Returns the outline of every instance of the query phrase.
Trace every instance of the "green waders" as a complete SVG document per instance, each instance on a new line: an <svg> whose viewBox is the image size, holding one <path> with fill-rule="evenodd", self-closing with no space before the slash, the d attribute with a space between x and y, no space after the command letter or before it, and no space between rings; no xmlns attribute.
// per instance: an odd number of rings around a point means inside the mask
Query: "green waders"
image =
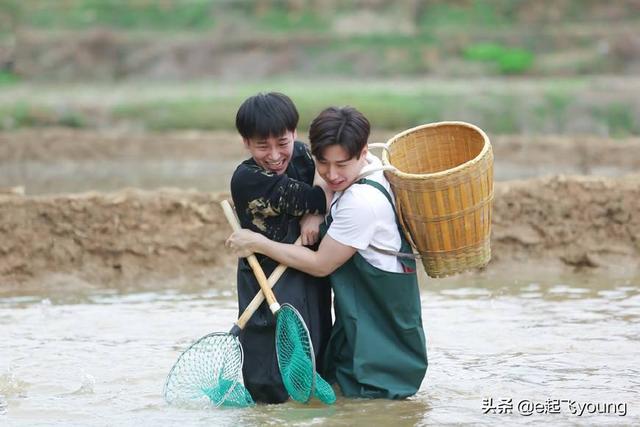
<svg viewBox="0 0 640 427"><path fill-rule="evenodd" d="M400 259L409 273L399 273L384 271L369 264L357 251L352 258L330 275L334 296L335 321L325 357L326 366L325 373L330 382L337 382L345 396L356 397L399 399L414 395L419 388L427 368L425 337L422 325L420 296L415 269L415 259ZM383 193L392 205L391 197L384 187L375 181L363 179L357 183L372 185ZM402 243L401 252L412 252L400 229ZM329 212L323 234L332 220Z"/></svg>

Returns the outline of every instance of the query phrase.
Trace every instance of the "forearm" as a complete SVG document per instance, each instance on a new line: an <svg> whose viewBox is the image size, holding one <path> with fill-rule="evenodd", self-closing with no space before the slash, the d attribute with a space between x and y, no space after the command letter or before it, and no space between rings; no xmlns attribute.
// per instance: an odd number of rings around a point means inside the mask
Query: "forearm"
<svg viewBox="0 0 640 427"><path fill-rule="evenodd" d="M321 242L317 252L304 247L295 245L282 243L270 240L263 235L244 229L234 231L225 242L225 246L234 249L239 256L245 257L252 253L261 253L283 264L314 276L321 277L327 276L349 260L356 252L356 248L339 243L327 234Z"/></svg>
<svg viewBox="0 0 640 427"><path fill-rule="evenodd" d="M264 238L255 243L252 249L254 252L261 253L273 259L278 262L317 277L323 277L332 272L327 270L321 261L318 252L314 251L302 246L296 246L277 242Z"/></svg>

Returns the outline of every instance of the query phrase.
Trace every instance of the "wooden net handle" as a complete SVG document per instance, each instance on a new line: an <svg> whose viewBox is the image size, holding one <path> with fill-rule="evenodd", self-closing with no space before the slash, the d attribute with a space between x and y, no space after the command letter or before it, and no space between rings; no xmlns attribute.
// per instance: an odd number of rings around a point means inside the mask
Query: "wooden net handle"
<svg viewBox="0 0 640 427"><path fill-rule="evenodd" d="M261 290L255 296L235 323L240 329L244 329L248 321L266 298ZM272 272L268 279L268 285L272 289L289 266L280 263ZM301 236L293 243L300 246L301 243Z"/></svg>
<svg viewBox="0 0 640 427"><path fill-rule="evenodd" d="M248 262L251 267L263 293L265 296L270 309L275 314L280 308L280 307L268 283L268 281L263 270L254 254L252 254L247 257ZM227 200L223 200L221 203L222 208L226 218L234 231L239 231L241 228L239 223L232 208Z"/></svg>

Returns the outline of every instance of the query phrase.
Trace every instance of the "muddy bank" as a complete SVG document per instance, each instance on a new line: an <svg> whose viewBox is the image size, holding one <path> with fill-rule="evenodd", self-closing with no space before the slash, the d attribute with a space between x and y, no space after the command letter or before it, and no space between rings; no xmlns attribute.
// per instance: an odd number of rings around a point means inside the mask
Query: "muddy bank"
<svg viewBox="0 0 640 427"><path fill-rule="evenodd" d="M140 190L124 190L108 194L90 193L75 195L43 196L0 195L0 284L8 286L55 277L72 277L88 283L125 285L134 281L207 280L233 269L234 259L224 250L223 242L230 231L218 204L228 194L175 190L144 191ZM619 178L556 176L531 180L496 183L492 238L493 260L483 273L505 271L516 274L519 268L532 267L560 272L601 271L624 275L636 275L640 268L640 174Z"/></svg>
<svg viewBox="0 0 640 427"><path fill-rule="evenodd" d="M132 187L151 190L160 187L175 187L215 192L227 190L230 177L237 164L247 155L237 134L229 131L208 132L194 131L155 133L115 131L101 131L47 128L0 132L0 187L23 186L28 195L92 191L116 191L121 188ZM490 135L495 155L495 180L502 181L557 174L578 175L622 176L640 170L640 138L615 139L579 136L565 137L553 136ZM370 140L384 142L394 135L393 131L374 130Z"/></svg>
<svg viewBox="0 0 640 427"><path fill-rule="evenodd" d="M640 208L640 174L617 178L556 176L530 180L496 183L492 227L492 241L493 261L487 269L498 268L505 263L514 265L534 263L540 269L564 269L568 271L602 269L621 275L637 272L640 265L640 218L637 214Z"/></svg>
<svg viewBox="0 0 640 427"><path fill-rule="evenodd" d="M182 277L193 278L215 276L215 271L229 267L232 261L224 249L223 242L229 232L219 204L224 195L174 190L147 192L136 190L124 190L109 194L90 193L43 197L32 197L6 194L0 196L0 283L17 283L55 275L71 276L89 283L114 283L124 285L133 281L152 281Z"/></svg>

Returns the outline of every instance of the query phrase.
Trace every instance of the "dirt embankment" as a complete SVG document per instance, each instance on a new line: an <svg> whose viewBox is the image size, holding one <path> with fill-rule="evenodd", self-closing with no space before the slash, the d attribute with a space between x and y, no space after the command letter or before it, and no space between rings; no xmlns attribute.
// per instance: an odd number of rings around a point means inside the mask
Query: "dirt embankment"
<svg viewBox="0 0 640 427"><path fill-rule="evenodd" d="M42 196L0 195L0 283L23 283L54 274L69 274L91 283L119 283L143 280L203 277L234 265L233 258L224 248L224 240L230 232L218 202L229 195L225 193L212 194L193 191L167 190L152 191L126 190L107 194L89 193L76 195ZM640 174L620 178L584 177L551 177L525 181L514 181L496 184L495 191L492 243L493 259L486 270L493 271L525 264L570 271L577 269L613 269L620 274L636 274L640 268L640 209Z"/></svg>
<svg viewBox="0 0 640 427"><path fill-rule="evenodd" d="M640 174L617 178L556 176L524 181L512 181L496 184L492 226L492 238L493 262L496 267L504 263L514 264L536 262L542 268L555 267L573 269L608 269L624 275L637 272L640 265L640 218L637 214L640 208Z"/></svg>
<svg viewBox="0 0 640 427"><path fill-rule="evenodd" d="M222 195L176 190L149 192L137 190L125 190L112 193L86 193L75 195L28 197L17 195L0 195L0 282L20 282L57 273L73 275L91 283L140 281L181 276L194 277L206 271L218 269L229 263L231 258L224 250L223 242L229 231L219 205Z"/></svg>

